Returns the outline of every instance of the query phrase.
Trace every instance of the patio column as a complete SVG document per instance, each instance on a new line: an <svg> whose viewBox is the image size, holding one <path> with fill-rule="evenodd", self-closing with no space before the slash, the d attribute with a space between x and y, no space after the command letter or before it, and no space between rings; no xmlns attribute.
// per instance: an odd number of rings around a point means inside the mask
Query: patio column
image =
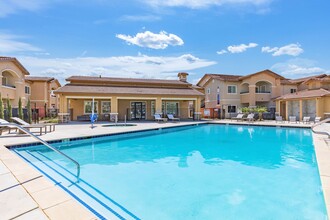
<svg viewBox="0 0 330 220"><path fill-rule="evenodd" d="M289 102L287 101L285 101L286 105L285 104L286 110L285 108L286 113L285 116L286 114L286 119L287 121L289 117L288 114L288 106Z"/></svg>
<svg viewBox="0 0 330 220"><path fill-rule="evenodd" d="M256 85L249 85L249 107L255 107L256 105L256 93L255 91Z"/></svg>
<svg viewBox="0 0 330 220"><path fill-rule="evenodd" d="M314 116L319 117L323 117L323 115L321 115L321 114L320 110L321 112L320 105L319 98L316 98L315 101L316 107L315 111L316 109L316 115Z"/></svg>
<svg viewBox="0 0 330 220"><path fill-rule="evenodd" d="M117 97L112 97L111 100L111 113L118 113L118 101Z"/></svg>
<svg viewBox="0 0 330 220"><path fill-rule="evenodd" d="M67 106L68 102L66 96L62 95L61 94L60 101L60 113L68 113L68 108Z"/></svg>
<svg viewBox="0 0 330 220"><path fill-rule="evenodd" d="M162 102L161 97L157 97L156 99L155 108L155 113L162 113Z"/></svg>
<svg viewBox="0 0 330 220"><path fill-rule="evenodd" d="M299 120L302 120L303 118L303 101L301 100L299 100Z"/></svg>

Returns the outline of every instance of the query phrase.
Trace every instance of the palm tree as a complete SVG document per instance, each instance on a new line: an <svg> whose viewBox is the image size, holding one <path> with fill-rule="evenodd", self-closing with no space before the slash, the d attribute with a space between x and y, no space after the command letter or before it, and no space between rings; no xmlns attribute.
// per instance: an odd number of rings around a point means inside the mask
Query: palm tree
<svg viewBox="0 0 330 220"><path fill-rule="evenodd" d="M259 119L261 122L262 118L262 114L265 112L267 112L267 108L262 106L257 106L259 107L255 108L255 111L258 112L259 116Z"/></svg>

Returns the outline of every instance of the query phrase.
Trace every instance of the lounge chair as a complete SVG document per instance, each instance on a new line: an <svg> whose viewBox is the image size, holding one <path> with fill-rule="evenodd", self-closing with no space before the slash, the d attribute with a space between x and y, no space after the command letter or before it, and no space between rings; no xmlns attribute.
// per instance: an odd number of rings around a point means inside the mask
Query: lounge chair
<svg viewBox="0 0 330 220"><path fill-rule="evenodd" d="M251 122L255 120L254 117L254 113L250 113L247 117L248 118L243 118L243 119L248 121Z"/></svg>
<svg viewBox="0 0 330 220"><path fill-rule="evenodd" d="M298 123L296 119L296 116L289 116L289 122L292 123Z"/></svg>
<svg viewBox="0 0 330 220"><path fill-rule="evenodd" d="M305 116L304 118L303 116L303 123L307 123L305 124L310 123L310 117L309 116Z"/></svg>
<svg viewBox="0 0 330 220"><path fill-rule="evenodd" d="M275 117L276 123L280 122L283 123L284 121L283 122L283 117L281 116L277 116Z"/></svg>
<svg viewBox="0 0 330 220"><path fill-rule="evenodd" d="M176 118L172 115L174 114L167 114L167 116L169 120L175 122L173 121L178 121L179 123L180 119L181 118Z"/></svg>
<svg viewBox="0 0 330 220"><path fill-rule="evenodd" d="M47 133L46 126L44 125L22 125L20 126L30 131L30 129L35 128L39 128L40 135L42 135L42 129L45 128L45 134ZM11 126L9 125L4 128L9 129L9 134L11 130L12 129L16 129L16 130L18 129L14 126ZM0 123L3 124L9 124L9 122L3 119L0 119ZM2 131L1 132L2 134Z"/></svg>
<svg viewBox="0 0 330 220"><path fill-rule="evenodd" d="M243 118L244 114L240 113L235 117L232 117L231 120L235 120L240 121L238 120L243 120Z"/></svg>
<svg viewBox="0 0 330 220"><path fill-rule="evenodd" d="M314 122L315 123L317 123L321 121L321 117L315 117Z"/></svg>
<svg viewBox="0 0 330 220"><path fill-rule="evenodd" d="M45 126L45 133L47 133L47 125L49 128L49 132L55 131L55 125L57 125L56 123L52 123L36 124L32 124L32 125L19 118L15 117L12 117L11 119L18 123L18 124L26 126Z"/></svg>
<svg viewBox="0 0 330 220"><path fill-rule="evenodd" d="M6 130L8 130L8 131L10 134L12 129L13 130L17 131L17 128L13 126L7 126L3 127L0 127L0 135L2 135L2 132ZM0 123L1 125L5 124L9 124L9 122L3 119L0 119Z"/></svg>
<svg viewBox="0 0 330 220"><path fill-rule="evenodd" d="M159 115L161 114L155 114L154 117L155 121L160 122L165 122L168 120L165 118L163 118Z"/></svg>

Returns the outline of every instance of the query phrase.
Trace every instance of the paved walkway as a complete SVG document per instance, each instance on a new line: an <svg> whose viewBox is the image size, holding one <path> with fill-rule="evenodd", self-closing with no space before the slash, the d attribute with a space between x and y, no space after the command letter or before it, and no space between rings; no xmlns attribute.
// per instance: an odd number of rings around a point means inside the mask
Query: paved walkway
<svg viewBox="0 0 330 220"><path fill-rule="evenodd" d="M62 190L29 165L19 157L4 146L35 142L34 139L25 135L11 134L0 135L0 220L5 219L32 219L36 220L43 219L56 219L85 220L97 219L96 217ZM145 122L143 123L136 123L138 126L122 127L103 127L104 123L98 123L92 130L89 123L79 123L61 124L56 126L56 131L41 136L41 138L48 141L67 138L99 135L113 133L161 128L165 127L180 126L197 123L196 122L164 123ZM320 174L328 209L330 208L330 186L330 167L330 146L325 136L313 134L314 142L319 166ZM302 124L276 123L273 121L266 121L256 122L249 124L246 122L239 122L228 120L209 121L215 123L251 125L262 125L304 127L310 127L310 124ZM318 129L330 131L330 124L319 126Z"/></svg>

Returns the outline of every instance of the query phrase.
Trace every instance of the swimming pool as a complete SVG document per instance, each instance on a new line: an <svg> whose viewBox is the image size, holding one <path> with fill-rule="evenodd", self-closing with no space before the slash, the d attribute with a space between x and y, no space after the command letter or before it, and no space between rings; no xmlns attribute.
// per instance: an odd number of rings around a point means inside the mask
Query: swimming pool
<svg viewBox="0 0 330 220"><path fill-rule="evenodd" d="M35 146L12 148L15 152L40 170L92 211L100 218L135 219L326 219L327 215L317 167L311 133L309 129L226 125L210 125L190 126L117 135L56 143L51 144L78 161L81 165L81 173L79 183L75 177L75 165L66 159L42 146Z"/></svg>

